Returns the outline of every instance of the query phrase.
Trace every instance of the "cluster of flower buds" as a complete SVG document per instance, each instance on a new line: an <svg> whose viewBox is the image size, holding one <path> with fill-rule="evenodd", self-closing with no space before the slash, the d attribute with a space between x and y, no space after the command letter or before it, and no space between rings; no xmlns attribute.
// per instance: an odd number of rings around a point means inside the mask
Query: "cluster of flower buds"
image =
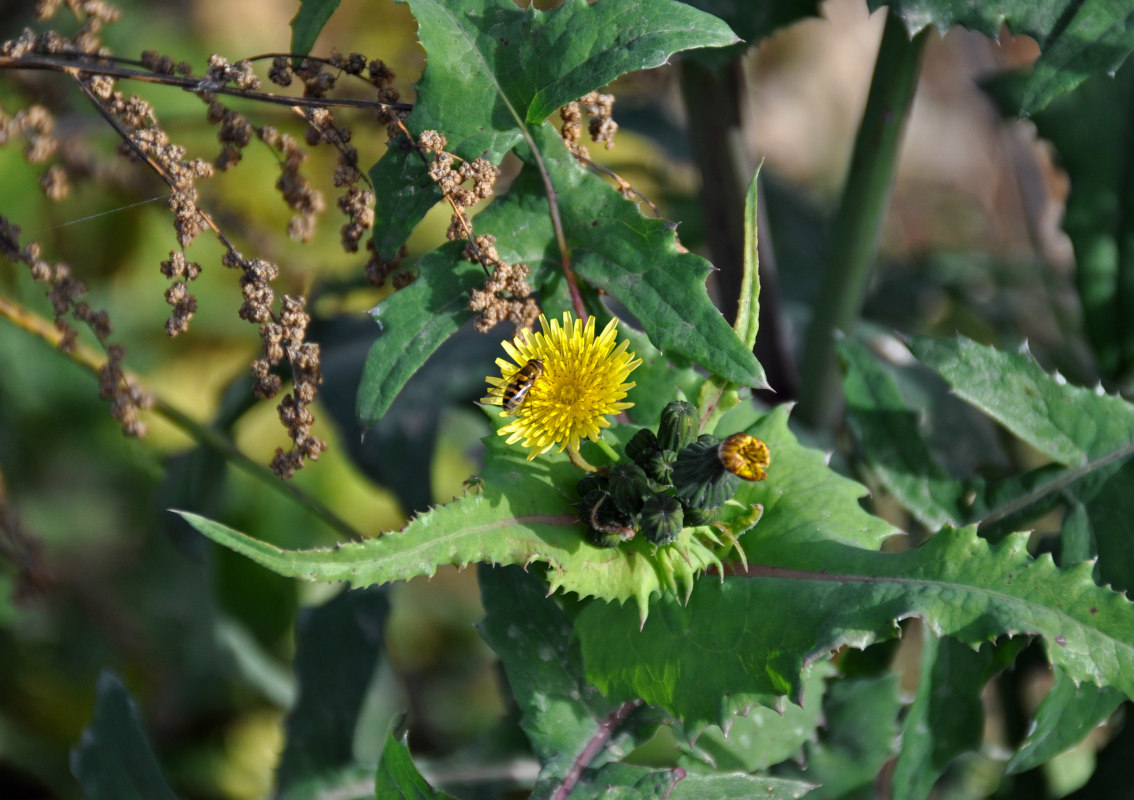
<svg viewBox="0 0 1134 800"><path fill-rule="evenodd" d="M648 541L662 547L675 541L683 528L711 524L743 480L758 481L765 479L770 461L769 449L762 441L742 432L733 434L722 441L708 434L698 436L699 418L692 404L677 400L664 407L657 433L643 428L626 444L625 452L630 461L617 464L606 474L590 474L578 483L580 516L588 528L587 540L598 547L613 547L640 534Z"/></svg>

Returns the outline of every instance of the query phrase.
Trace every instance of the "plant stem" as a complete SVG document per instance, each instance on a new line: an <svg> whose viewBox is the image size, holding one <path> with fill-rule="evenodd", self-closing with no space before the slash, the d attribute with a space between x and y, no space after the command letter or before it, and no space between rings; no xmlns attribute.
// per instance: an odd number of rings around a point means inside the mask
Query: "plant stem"
<svg viewBox="0 0 1134 800"><path fill-rule="evenodd" d="M602 438L599 438L594 441L603 451L613 463L618 463L621 459L615 450Z"/></svg>
<svg viewBox="0 0 1134 800"><path fill-rule="evenodd" d="M588 462L575 447L568 445L567 452L571 463L582 470L589 473L593 473L599 471L596 467Z"/></svg>
<svg viewBox="0 0 1134 800"><path fill-rule="evenodd" d="M898 16L888 12L862 122L856 136L849 170L831 240L831 252L821 284L821 289L807 337L802 368L801 396L797 414L814 428L824 430L833 428L842 403L834 340L835 331L852 331L862 308L893 183L903 130L914 96L927 30L910 39Z"/></svg>
<svg viewBox="0 0 1134 800"><path fill-rule="evenodd" d="M154 396L152 410L203 446L216 450L235 466L273 490L302 505L347 539L361 538L361 534L322 503L292 484L281 479L267 467L252 460L219 432L194 420L165 401ZM0 294L0 317L6 318L16 326L51 344L60 353L96 375L106 362L105 355L79 342L71 352L64 352L57 349L63 334L52 323ZM131 380L141 383L135 375L130 375Z"/></svg>

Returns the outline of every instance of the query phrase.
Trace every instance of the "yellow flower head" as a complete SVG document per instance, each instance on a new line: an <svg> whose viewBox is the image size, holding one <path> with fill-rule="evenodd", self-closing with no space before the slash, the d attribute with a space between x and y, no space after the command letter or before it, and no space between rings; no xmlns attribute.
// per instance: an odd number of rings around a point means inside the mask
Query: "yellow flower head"
<svg viewBox="0 0 1134 800"><path fill-rule="evenodd" d="M606 417L631 407L633 403L621 402L635 383L624 380L642 362L627 351L628 341L624 340L616 348L617 320L612 319L596 339L593 316L584 324L565 311L562 324L540 315L540 334L524 330L513 342L505 341L501 344L514 363L501 358L496 361L501 371L500 377L490 376L486 378L491 387L486 402L514 407L500 412L500 416L516 415L512 421L497 431L511 444L521 440L524 447L530 448L529 460L558 444L560 453L566 446L577 452L581 439L597 439L602 429L610 425ZM534 359L542 362L542 370L527 367Z"/></svg>

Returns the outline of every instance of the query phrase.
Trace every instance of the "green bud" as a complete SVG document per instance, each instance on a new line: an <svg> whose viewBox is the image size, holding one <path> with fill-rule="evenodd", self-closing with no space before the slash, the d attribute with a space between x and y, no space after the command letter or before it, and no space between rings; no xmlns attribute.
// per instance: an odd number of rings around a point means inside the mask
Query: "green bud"
<svg viewBox="0 0 1134 800"><path fill-rule="evenodd" d="M645 469L643 461L660 448L657 437L650 429L641 429L627 443L624 450L628 458Z"/></svg>
<svg viewBox="0 0 1134 800"><path fill-rule="evenodd" d="M642 533L648 541L660 546L672 543L680 533L684 525L683 509L676 498L666 494L657 494L649 497L646 501L642 512L640 528Z"/></svg>
<svg viewBox="0 0 1134 800"><path fill-rule="evenodd" d="M675 401L668 404L662 411L658 434L658 439L662 449L678 451L693 442L697 435L700 423L696 410L690 403L683 401Z"/></svg>
<svg viewBox="0 0 1134 800"><path fill-rule="evenodd" d="M668 450L656 450L647 458L645 463L641 465L647 477L656 484L651 488L658 490L668 487L672 484L672 469L677 457L676 451Z"/></svg>
<svg viewBox="0 0 1134 800"><path fill-rule="evenodd" d="M739 484L739 478L726 470L718 455L719 440L708 434L700 436L694 443L679 451L673 470L673 483L677 497L686 508L703 510L717 508L733 496Z"/></svg>
<svg viewBox="0 0 1134 800"><path fill-rule="evenodd" d="M645 472L635 464L627 462L622 462L613 467L609 475L609 492L617 509L629 515L635 515L641 512L646 496L650 495L650 490Z"/></svg>
<svg viewBox="0 0 1134 800"><path fill-rule="evenodd" d="M607 476L593 473L585 476L576 484L577 491L580 498L586 497L591 491L595 490L606 491L608 488L608 481Z"/></svg>
<svg viewBox="0 0 1134 800"><path fill-rule="evenodd" d="M721 507L711 508L712 509L685 508L684 513L684 526L689 527L707 525L715 521L719 516Z"/></svg>

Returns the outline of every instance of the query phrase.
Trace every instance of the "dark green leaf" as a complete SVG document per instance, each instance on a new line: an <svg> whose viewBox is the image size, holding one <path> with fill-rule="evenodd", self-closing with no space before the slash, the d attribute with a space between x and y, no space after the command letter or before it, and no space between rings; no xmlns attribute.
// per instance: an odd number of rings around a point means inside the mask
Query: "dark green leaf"
<svg viewBox="0 0 1134 800"><path fill-rule="evenodd" d="M419 25L419 37L429 60L417 89L418 101L407 123L414 136L430 128L447 136L448 150L467 160L481 156L496 164L525 137L528 124L537 125L560 106L605 85L625 72L661 65L671 54L688 48L730 45L738 39L720 20L672 0L628 0L590 4L583 0L570 0L554 11L521 10L508 0L407 0ZM370 173L380 200L376 207L375 242L382 257L391 259L425 212L440 198L416 152L394 145Z"/></svg>
<svg viewBox="0 0 1134 800"><path fill-rule="evenodd" d="M1032 559L1027 552L1027 535L1015 535L992 547L969 529L946 529L915 550L892 554L800 537L767 550L760 545L766 517L745 539L750 567L719 583L705 578L697 583L687 606L666 595L654 603L639 634L635 611L607 603L592 603L581 613L577 626L589 678L612 697L640 697L691 721L716 721L722 697L751 693L799 695L802 667L807 661L842 645L860 647L897 634L897 621L910 616L921 616L935 635L953 635L972 647L1004 634L1039 634L1045 638L1049 658L1077 680L1115 688L1130 696L1134 690L1134 606L1122 594L1095 585L1086 562L1060 571L1048 556Z"/></svg>
<svg viewBox="0 0 1134 800"><path fill-rule="evenodd" d="M551 784L561 781L591 740L599 735L608 719L620 708L585 681L578 643L573 641L571 621L548 594L546 582L518 567L491 568L481 566L479 576L486 617L480 626L482 635L503 662L508 681L522 713L521 724L542 767L536 794ZM657 716L644 709L633 712L634 720L623 720L608 741L592 755L589 764L594 767L621 757L656 729Z"/></svg>
<svg viewBox="0 0 1134 800"><path fill-rule="evenodd" d="M337 8L341 0L300 0L300 7L291 23L292 33L291 52L300 55L307 55L310 51L323 27Z"/></svg>
<svg viewBox="0 0 1134 800"><path fill-rule="evenodd" d="M364 428L369 428L381 419L408 380L418 372L431 355L474 314L468 307L469 291L483 283L484 273L480 266L461 259L462 245L453 243L432 252L420 261L418 276L414 283L392 294L371 311L371 315L378 325L379 334L367 357L358 389L357 414Z"/></svg>
<svg viewBox="0 0 1134 800"><path fill-rule="evenodd" d="M454 800L450 795L434 790L421 775L413 762L406 742L407 736L403 733L399 738L394 735L395 721L387 734L386 743L379 761L374 786L374 796L376 800Z"/></svg>
<svg viewBox="0 0 1134 800"><path fill-rule="evenodd" d="M320 607L303 610L298 623L297 650L294 668L299 689L297 703L288 716L286 727L286 744L278 770L277 781L281 792L310 777L347 767L354 762L353 747L358 716L383 647L384 625L389 606L384 593L376 588L343 592Z"/></svg>
<svg viewBox="0 0 1134 800"><path fill-rule="evenodd" d="M374 323L368 318L345 315L328 320L315 320L309 329L309 339L319 342L324 383L319 395L320 403L339 429L341 445L364 473L378 483L393 490L405 511L424 511L433 501L431 472L441 425L455 406L469 409L485 393L485 376L495 371L493 360L501 353L498 335L480 335L467 326L448 338L405 383L385 412L363 436L356 411L360 380L369 350L377 348Z"/></svg>
<svg viewBox="0 0 1134 800"><path fill-rule="evenodd" d="M866 347L856 342L845 340L837 344L845 372L843 383L847 406L848 422L862 451L864 460L887 490L927 528L934 531L947 524L956 525L964 520L960 505L966 488L953 478L934 459L918 423L917 414L907 407L896 381L879 363Z"/></svg>
<svg viewBox="0 0 1134 800"><path fill-rule="evenodd" d="M887 6L902 19L911 35L931 24L943 33L955 25L960 25L997 38L1005 24L1017 35L1022 34L1034 37L1042 52L1022 96L1021 113L1030 114L1043 108L1056 97L1073 89L1088 77L1114 74L1134 48L1134 27L1130 10L1124 3L1111 3L1104 0L997 0L977 3L960 0L868 0L871 9Z"/></svg>
<svg viewBox="0 0 1134 800"><path fill-rule="evenodd" d="M1009 774L1019 773L1042 765L1061 753L1080 743L1090 732L1106 721L1122 701L1122 694L1112 689L1101 689L1090 683L1075 684L1062 669L1056 668L1054 672L1054 683L1037 710L1034 723L1026 738L1006 766L1005 771Z"/></svg>
<svg viewBox="0 0 1134 800"><path fill-rule="evenodd" d="M894 800L923 800L928 797L937 779L957 755L980 748L984 718L981 694L995 667L991 646L976 650L949 637L938 639L928 635L924 640L921 655L921 673L917 694L902 723L901 748L892 779L892 788Z"/></svg>
<svg viewBox="0 0 1134 800"><path fill-rule="evenodd" d="M808 796L809 800L867 800L875 797L874 786L885 764L894 754L898 732L897 719L901 704L897 675L888 674L874 678L846 679L832 683L823 705L823 714L826 720L825 730L817 742L807 748L806 769L785 765L776 774L795 776L820 786Z"/></svg>
<svg viewBox="0 0 1134 800"><path fill-rule="evenodd" d="M1134 407L1121 398L1070 385L1057 376L1050 376L1026 353L1003 353L962 338L947 340L919 338L912 341L913 354L939 373L961 398L977 407L1035 448L1072 468L1061 469L1051 466L1008 485L999 495L1000 514L1015 513L1033 507L1041 511L1064 495L1085 505L1087 520L1077 519L1076 525L1089 524L1099 558L1098 575L1105 582L1122 589L1134 588L1134 550L1128 546L1134 531L1134 519L1125 509L1126 500L1134 494L1134 465L1129 458L1134 451Z"/></svg>
<svg viewBox="0 0 1134 800"><path fill-rule="evenodd" d="M1098 75L1033 118L1041 137L1050 140L1058 152L1060 164L1069 174L1071 186L1062 225L1073 245L1076 259L1075 278L1082 310L1082 324L1096 355L1102 375L1117 382L1134 372L1134 323L1126 307L1134 291L1134 154L1129 146L1131 127L1127 111L1134 102L1134 69L1127 66L1114 78Z"/></svg>
<svg viewBox="0 0 1134 800"><path fill-rule="evenodd" d="M739 713L727 721L727 733L715 725L699 730L688 730L693 742L688 746L692 757L710 764L718 773L736 770L751 773L761 772L776 764L797 757L806 743L814 741L823 719L822 699L825 693L827 680L836 672L829 660L820 660L808 668L803 693L805 700L803 707L781 702L781 709L757 706ZM693 763L684 758L680 764Z"/></svg>
<svg viewBox="0 0 1134 800"><path fill-rule="evenodd" d="M113 675L105 672L98 678L94 715L79 744L72 753L71 768L88 800L177 800L164 778L144 732L135 707L121 682Z"/></svg>

